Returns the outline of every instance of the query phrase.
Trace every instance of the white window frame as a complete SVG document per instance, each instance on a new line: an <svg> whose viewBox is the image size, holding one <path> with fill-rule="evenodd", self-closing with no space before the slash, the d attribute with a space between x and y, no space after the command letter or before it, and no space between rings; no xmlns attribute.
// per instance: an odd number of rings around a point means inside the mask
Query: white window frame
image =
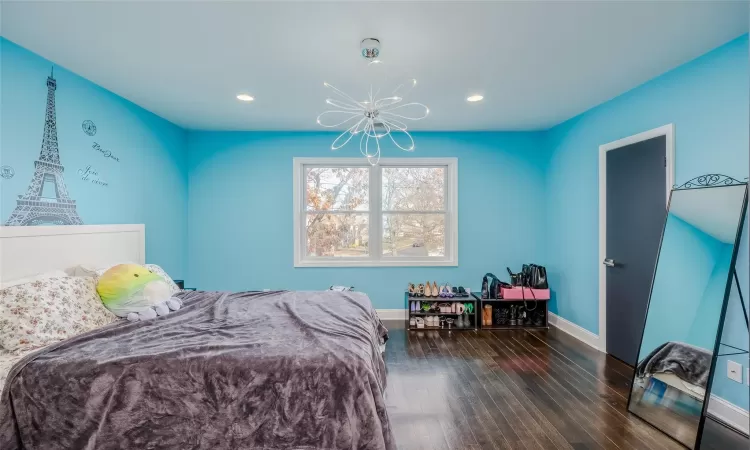
<svg viewBox="0 0 750 450"><path fill-rule="evenodd" d="M378 166L371 166L366 158L316 158L300 157L293 160L294 267L396 267L415 266L419 267L458 266L458 158L381 158ZM306 214L306 183L304 179L306 166L335 167L361 167L370 168L369 211L369 238L368 257L309 257L305 255L306 230L304 226ZM445 257L406 257L382 256L382 167L446 167L445 198L445 239Z"/></svg>

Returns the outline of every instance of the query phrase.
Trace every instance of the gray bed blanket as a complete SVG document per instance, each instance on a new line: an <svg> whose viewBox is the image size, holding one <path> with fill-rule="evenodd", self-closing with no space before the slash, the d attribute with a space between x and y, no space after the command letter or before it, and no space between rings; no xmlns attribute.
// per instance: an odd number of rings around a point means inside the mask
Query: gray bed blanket
<svg viewBox="0 0 750 450"><path fill-rule="evenodd" d="M139 323L120 322L46 348L21 360L10 372L0 400L0 450L111 449L396 449L383 397L386 373L378 343L387 334L365 294L354 292L253 292L249 293L181 292L186 307L170 315Z"/></svg>
<svg viewBox="0 0 750 450"><path fill-rule="evenodd" d="M705 389L708 379L711 362L711 352L705 349L680 342L666 342L655 349L637 365L636 377L642 377L656 373L672 373L683 381L699 386Z"/></svg>

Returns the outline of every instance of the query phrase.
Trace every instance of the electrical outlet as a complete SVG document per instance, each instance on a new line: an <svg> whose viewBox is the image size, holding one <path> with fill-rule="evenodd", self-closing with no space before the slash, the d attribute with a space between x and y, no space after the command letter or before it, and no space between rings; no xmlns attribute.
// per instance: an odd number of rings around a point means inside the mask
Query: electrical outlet
<svg viewBox="0 0 750 450"><path fill-rule="evenodd" d="M728 360L727 363L727 376L728 378L741 384L743 382L742 371L742 365L734 361Z"/></svg>

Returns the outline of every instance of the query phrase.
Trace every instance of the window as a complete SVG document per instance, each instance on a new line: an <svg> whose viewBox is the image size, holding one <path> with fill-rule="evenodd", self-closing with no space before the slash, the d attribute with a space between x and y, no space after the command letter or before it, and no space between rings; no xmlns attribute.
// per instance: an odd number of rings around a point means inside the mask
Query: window
<svg viewBox="0 0 750 450"><path fill-rule="evenodd" d="M365 158L294 158L294 267L384 266L458 266L457 247L457 158L411 158L381 159L378 166L371 166Z"/></svg>

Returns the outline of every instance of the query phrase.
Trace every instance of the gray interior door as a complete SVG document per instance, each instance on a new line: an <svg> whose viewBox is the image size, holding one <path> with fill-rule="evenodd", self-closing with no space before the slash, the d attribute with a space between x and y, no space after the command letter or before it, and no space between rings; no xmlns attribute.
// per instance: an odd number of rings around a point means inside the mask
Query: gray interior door
<svg viewBox="0 0 750 450"><path fill-rule="evenodd" d="M606 300L607 353L634 367L645 321L648 299L662 231L666 217L666 136L661 136L606 152L606 177L607 181L606 254L607 261Z"/></svg>

